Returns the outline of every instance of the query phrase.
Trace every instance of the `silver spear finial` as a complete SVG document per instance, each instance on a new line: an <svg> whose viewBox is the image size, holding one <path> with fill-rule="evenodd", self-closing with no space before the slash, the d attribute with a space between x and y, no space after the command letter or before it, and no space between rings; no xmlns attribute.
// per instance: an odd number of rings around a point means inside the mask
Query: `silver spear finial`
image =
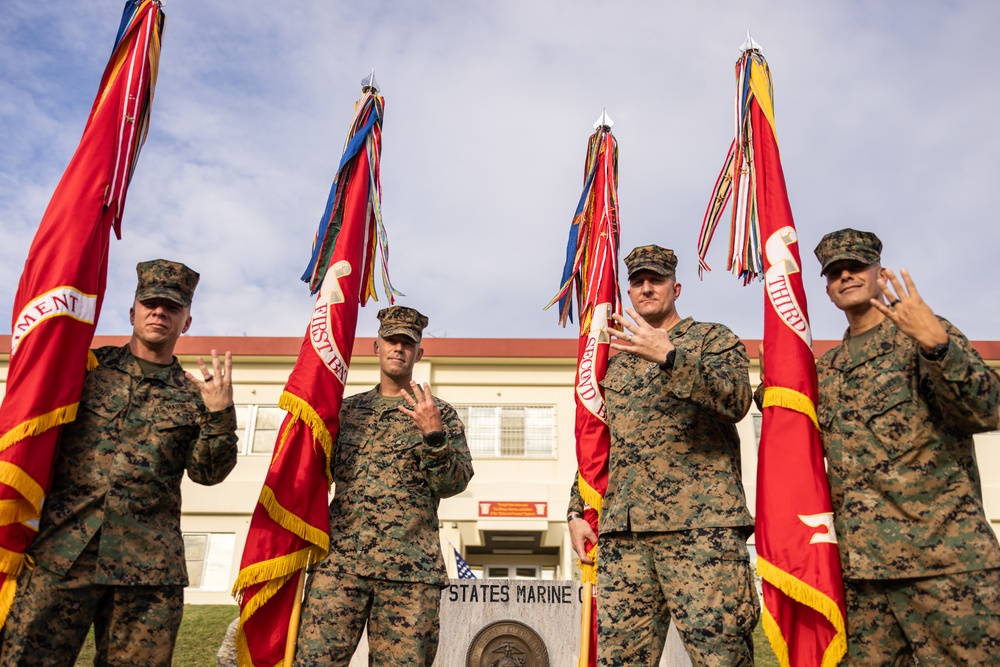
<svg viewBox="0 0 1000 667"><path fill-rule="evenodd" d="M380 90L375 77L375 69L373 68L370 75L361 81L362 87L362 93L366 93L371 92L377 94Z"/></svg>
<svg viewBox="0 0 1000 667"><path fill-rule="evenodd" d="M597 130L603 127L609 132L614 123L612 119L607 115L606 108L604 108L601 115L593 125L594 129Z"/></svg>
<svg viewBox="0 0 1000 667"><path fill-rule="evenodd" d="M746 41L741 45L741 52L756 51L762 54L762 47L757 43L753 39L748 29Z"/></svg>

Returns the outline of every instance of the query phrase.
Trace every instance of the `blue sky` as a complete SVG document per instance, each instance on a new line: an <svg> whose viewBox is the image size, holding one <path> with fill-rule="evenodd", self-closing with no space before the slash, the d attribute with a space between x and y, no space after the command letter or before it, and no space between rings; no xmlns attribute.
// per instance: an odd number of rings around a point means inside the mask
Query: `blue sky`
<svg viewBox="0 0 1000 667"><path fill-rule="evenodd" d="M761 337L763 293L759 282L747 287L725 271L726 233L720 230L708 260L715 270L698 281L696 240L704 210L733 133L733 67L748 28L764 49L774 81L776 119L785 175L801 243L814 337L839 338L846 324L824 293L812 250L824 233L847 225L876 232L885 243L884 265L909 268L930 306L976 339L1000 340L1000 311L993 272L1000 243L997 207L1000 89L994 47L1000 4L993 2L648 2L428 0L424 2L179 2L166 3L167 22L150 130L129 194L120 242L112 241L108 293L98 333L127 334L136 262L160 256L185 262L203 274L194 305L192 335L301 336L313 302L300 280L362 80L374 66L386 102L382 181L393 284L407 295L399 301L430 316L429 335L441 337L563 337L576 335L542 309L558 287L570 219L580 193L584 155L593 122L606 106L619 142L622 255L636 245L655 243L675 249L680 259L680 314L725 323L746 339ZM58 3L6 0L0 26L0 313L7 318L31 237L77 143L113 43L123 2ZM384 296L362 310L358 335L373 335Z"/></svg>

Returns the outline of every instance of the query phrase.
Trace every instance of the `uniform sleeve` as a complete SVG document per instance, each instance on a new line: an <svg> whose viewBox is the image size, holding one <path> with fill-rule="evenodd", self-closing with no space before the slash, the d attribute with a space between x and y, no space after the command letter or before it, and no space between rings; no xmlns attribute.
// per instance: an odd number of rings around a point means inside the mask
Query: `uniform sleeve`
<svg viewBox="0 0 1000 667"><path fill-rule="evenodd" d="M569 503L566 511L567 517L570 513L574 512L582 514L584 511L584 503L579 491L579 475L577 471L574 471L573 482L570 491Z"/></svg>
<svg viewBox="0 0 1000 667"><path fill-rule="evenodd" d="M444 427L444 441L438 445L421 444L420 466L431 489L440 498L452 497L465 490L474 473L471 455L467 443L463 424L451 406L442 402L438 404L441 410Z"/></svg>
<svg viewBox="0 0 1000 667"><path fill-rule="evenodd" d="M236 415L235 406L231 405L226 409L214 412L204 412L199 419L199 435L189 454L186 467L189 476L194 482L204 485L214 485L222 482L236 465L238 453L236 430Z"/></svg>
<svg viewBox="0 0 1000 667"><path fill-rule="evenodd" d="M930 402L937 407L946 422L953 428L966 435L999 429L1000 425L1000 380L995 371L989 368L967 338L954 326L942 319L949 338L949 347L944 357L939 361L928 360L918 353L921 374L926 380Z"/></svg>
<svg viewBox="0 0 1000 667"><path fill-rule="evenodd" d="M734 424L740 421L748 412L752 398L752 392L749 380L749 358L743 344L733 333L723 326L715 325L705 335L700 349L684 349L677 347L673 366L662 371L666 390L680 400L694 404L726 423Z"/></svg>

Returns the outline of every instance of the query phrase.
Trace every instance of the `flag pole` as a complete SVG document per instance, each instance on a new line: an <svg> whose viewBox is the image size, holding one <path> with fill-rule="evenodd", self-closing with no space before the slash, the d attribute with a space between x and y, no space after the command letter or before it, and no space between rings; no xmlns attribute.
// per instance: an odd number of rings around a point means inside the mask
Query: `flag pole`
<svg viewBox="0 0 1000 667"><path fill-rule="evenodd" d="M581 647L580 658L578 663L578 667L588 667L590 660L589 650L591 643L591 636L593 625L592 613L593 607L593 584L587 580L583 585L583 603L582 618Z"/></svg>
<svg viewBox="0 0 1000 667"><path fill-rule="evenodd" d="M297 646L297 642L300 625L302 602L304 587L308 565L301 570L296 590L294 604L290 615L283 663L283 667L292 667Z"/></svg>

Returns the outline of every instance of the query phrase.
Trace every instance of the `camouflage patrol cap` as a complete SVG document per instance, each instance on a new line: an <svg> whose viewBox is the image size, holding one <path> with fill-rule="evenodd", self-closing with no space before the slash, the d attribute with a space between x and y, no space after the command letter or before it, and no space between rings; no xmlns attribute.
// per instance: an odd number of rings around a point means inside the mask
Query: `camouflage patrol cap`
<svg viewBox="0 0 1000 667"><path fill-rule="evenodd" d="M401 306L392 306L379 311L377 317L381 323L378 333L379 337L384 338L399 334L404 335L419 343L422 338L422 332L428 323L428 318L414 309Z"/></svg>
<svg viewBox="0 0 1000 667"><path fill-rule="evenodd" d="M677 258L673 251L656 245L645 245L633 249L625 259L629 277L641 270L649 270L664 276L674 276L677 263Z"/></svg>
<svg viewBox="0 0 1000 667"><path fill-rule="evenodd" d="M136 300L143 302L157 298L163 298L187 307L191 305L194 292L200 278L199 274L183 264L161 259L140 262L136 267L138 278L138 282L135 296Z"/></svg>
<svg viewBox="0 0 1000 667"><path fill-rule="evenodd" d="M879 262L882 243L874 233L845 228L825 235L815 249L814 252L822 267L820 275L825 275L827 269L832 263L842 260L853 260L869 265Z"/></svg>

